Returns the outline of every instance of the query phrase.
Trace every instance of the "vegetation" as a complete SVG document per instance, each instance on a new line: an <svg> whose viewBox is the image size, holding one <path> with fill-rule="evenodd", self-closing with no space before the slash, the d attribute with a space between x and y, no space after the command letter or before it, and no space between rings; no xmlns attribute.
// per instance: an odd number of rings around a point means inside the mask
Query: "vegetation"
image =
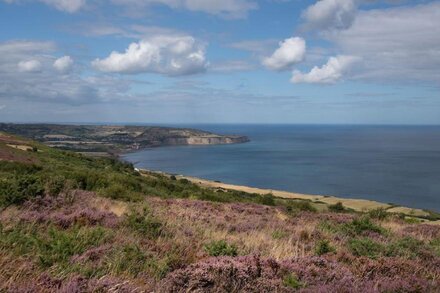
<svg viewBox="0 0 440 293"><path fill-rule="evenodd" d="M440 227L421 223L408 223L401 217L379 209L368 213L356 213L338 204L327 207L312 201L276 198L272 195L258 195L235 191L203 188L189 181L148 172L137 172L132 165L112 158L91 158L12 137L16 144L23 144L36 149L28 151L14 149L3 144L0 136L0 216L0 291L11 292L185 292L189 291L212 292L288 292L298 290L314 292L367 292L373 288L378 292L435 292L440 285Z"/></svg>
<svg viewBox="0 0 440 293"><path fill-rule="evenodd" d="M205 245L205 251L211 256L236 256L238 255L237 248L236 246L232 244L228 244L225 240L218 240L220 241L216 241L210 242L211 243Z"/></svg>

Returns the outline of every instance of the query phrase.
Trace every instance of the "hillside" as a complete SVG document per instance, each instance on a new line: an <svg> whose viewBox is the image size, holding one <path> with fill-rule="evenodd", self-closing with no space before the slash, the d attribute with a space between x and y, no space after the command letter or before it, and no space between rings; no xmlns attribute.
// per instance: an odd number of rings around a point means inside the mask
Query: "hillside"
<svg viewBox="0 0 440 293"><path fill-rule="evenodd" d="M0 137L0 292L277 292L438 292L440 273L440 226L377 209L364 213L351 210L338 203L331 205L299 199L291 199L224 189L199 186L187 180L148 172L137 172L132 165L109 158L90 158L73 152L51 148L40 143L3 133Z"/></svg>
<svg viewBox="0 0 440 293"><path fill-rule="evenodd" d="M142 126L119 126L97 125L67 125L45 124L14 124L0 123L0 131L18 135L42 142L49 146L54 147L82 152L101 152L116 153L142 149L142 148L175 145L200 145L223 144L241 143L249 141L248 137L233 135L219 135L204 131L194 129Z"/></svg>

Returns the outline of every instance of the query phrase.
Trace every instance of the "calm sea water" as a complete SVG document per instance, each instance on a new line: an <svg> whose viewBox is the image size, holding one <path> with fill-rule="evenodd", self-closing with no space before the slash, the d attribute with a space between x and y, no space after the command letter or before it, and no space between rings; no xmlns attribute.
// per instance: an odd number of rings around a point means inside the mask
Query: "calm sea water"
<svg viewBox="0 0 440 293"><path fill-rule="evenodd" d="M190 125L193 127L218 133L247 135L252 141L244 144L209 146L188 146L153 148L125 155L125 159L134 163L137 167L188 175L235 184L313 194L320 194L354 198L363 198L440 211L440 126L306 126L284 125Z"/></svg>

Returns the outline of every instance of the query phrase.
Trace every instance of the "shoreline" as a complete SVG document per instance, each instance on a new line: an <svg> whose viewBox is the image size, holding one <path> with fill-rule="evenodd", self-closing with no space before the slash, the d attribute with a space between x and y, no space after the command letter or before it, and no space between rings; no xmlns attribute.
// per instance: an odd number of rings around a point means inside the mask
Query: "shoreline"
<svg viewBox="0 0 440 293"><path fill-rule="evenodd" d="M160 171L155 171L141 168L143 169L137 169L141 172L160 174L169 177L174 176L178 179L185 179L195 184L205 188L229 190L242 191L248 193L253 193L262 195L269 194L279 198L289 199L306 200L318 204L333 205L340 202L347 208L357 212L366 212L377 209L383 209L389 213L402 214L410 218L416 218L428 223L436 224L440 224L440 220L436 220L436 221L425 219L431 215L428 211L422 209L406 207L394 204L379 202L374 200L362 199L346 198L334 196L320 195L314 195L278 190L261 188L239 185L230 184L196 177L179 174L172 174Z"/></svg>

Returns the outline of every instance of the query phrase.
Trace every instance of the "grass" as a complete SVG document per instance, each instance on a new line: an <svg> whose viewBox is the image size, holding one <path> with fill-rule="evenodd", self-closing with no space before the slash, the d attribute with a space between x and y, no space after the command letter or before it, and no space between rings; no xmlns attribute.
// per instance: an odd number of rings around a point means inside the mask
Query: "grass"
<svg viewBox="0 0 440 293"><path fill-rule="evenodd" d="M20 225L20 224L10 229L1 228L0 233L0 246L3 250L12 248L13 252L17 255L28 255L38 260L39 265L44 268L51 267L55 265L63 266L67 266L70 258L75 255L80 254L92 247L98 246L112 238L112 233L101 227L81 227L77 226L66 230L62 230L52 227L48 227L44 229L35 225Z"/></svg>
<svg viewBox="0 0 440 293"><path fill-rule="evenodd" d="M125 224L133 231L147 238L154 239L160 236L163 232L163 224L158 220L149 212L147 208L144 208L142 213L135 211L129 214L126 218Z"/></svg>

